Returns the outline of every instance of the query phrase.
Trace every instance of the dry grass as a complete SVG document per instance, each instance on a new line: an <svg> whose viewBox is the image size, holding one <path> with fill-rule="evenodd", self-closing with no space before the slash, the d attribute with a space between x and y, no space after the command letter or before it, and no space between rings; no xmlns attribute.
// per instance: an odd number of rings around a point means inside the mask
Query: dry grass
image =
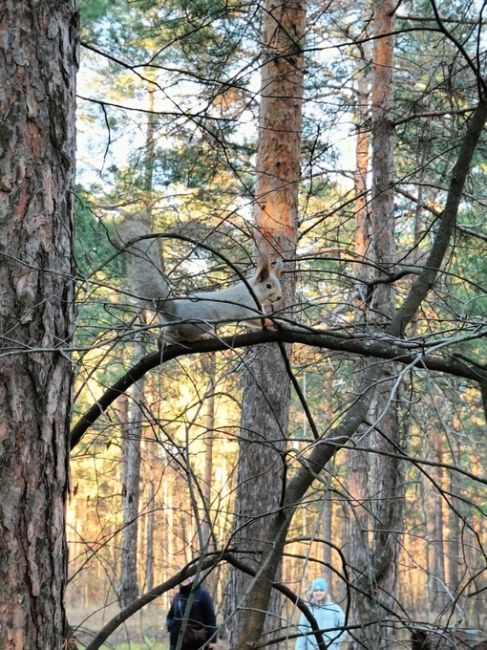
<svg viewBox="0 0 487 650"><path fill-rule="evenodd" d="M122 624L110 636L102 647L105 650L168 650L168 635L165 628L166 612L156 603L151 603ZM120 610L118 606L114 604L106 606L94 604L92 608L85 608L67 607L68 620L80 648L84 647L104 625L108 623Z"/></svg>

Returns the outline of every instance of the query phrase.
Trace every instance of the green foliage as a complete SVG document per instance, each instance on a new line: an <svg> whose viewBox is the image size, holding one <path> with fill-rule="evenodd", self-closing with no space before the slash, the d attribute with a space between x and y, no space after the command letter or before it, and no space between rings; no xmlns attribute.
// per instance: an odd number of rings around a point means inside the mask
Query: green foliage
<svg viewBox="0 0 487 650"><path fill-rule="evenodd" d="M136 311L123 291L125 280L120 256L111 260L110 223L120 205L125 216L147 211L157 232L177 231L244 265L251 255L255 233L252 218L259 99L257 83L263 57L257 5L223 0L186 0L119 2L81 0L85 37L123 64L90 55L98 84L93 95L107 102L102 112L96 104L86 130L102 131L112 150L98 167L100 185L92 190L98 205L109 206L93 215L87 194L77 205L76 256L79 272L90 281L80 283L77 342L84 349L77 357L81 370L75 412L79 414L134 363L134 354L156 350L151 329L142 343L135 324ZM357 78L370 69L371 27L357 2L335 3L324 11L322 3L311 2L306 40L305 113L302 126L299 218L298 291L294 315L297 321L347 337L379 339L357 315L358 281L363 259L353 256L357 205L353 186L355 130L358 115ZM395 120L395 228L397 269L424 264L440 221L451 172L478 91L477 80L454 45L437 29L429 1L414 3L415 13L428 19L424 22L398 19L395 47L395 99L391 120ZM487 358L486 339L468 340L485 319L486 264L482 240L458 231L435 285L419 310L413 336L435 355L461 354L478 360ZM432 432L441 434L445 462L455 464L454 445L462 445L459 467L469 470L483 427L476 388L470 393L461 382L418 369L410 370L391 362L401 403L400 428L405 434L404 452L416 458L435 459ZM167 455L177 468L183 453L196 465L192 443L208 436L206 424L194 434L192 407L197 403L203 417L208 387L195 381L195 356L165 365L147 393L147 448L163 443L144 468L144 478L153 471L166 485L168 468L161 462ZM326 435L354 400L363 361L359 356L295 346L292 357L293 370L321 435ZM197 245L168 238L163 241L165 269L177 294L226 283L231 275L221 259ZM459 216L459 224L484 235L485 143L477 153ZM99 420L79 449L104 456L121 429L116 410ZM429 483L413 462L405 518L405 533L425 529L427 520L418 509L418 484L426 494ZM300 451L314 442L301 402L294 393L290 418L290 446ZM222 392L232 396L232 407L242 400L236 378L243 358L224 353L221 360ZM108 464L97 479L103 507L98 509L103 521L119 488L119 476ZM315 490L303 508L303 528L309 532L322 513L323 493ZM475 57L474 26L458 21L445 24ZM237 439L238 412L212 430L226 447ZM213 492L232 494L236 466L223 464L222 483L215 473ZM162 539L172 520L167 514L189 510L183 496L180 503L163 503L164 521L157 532ZM161 540L156 552L165 578L178 563ZM440 1L436 3L445 17L461 17L466 3ZM337 465L344 504L348 501L346 481L352 455L340 460ZM478 484L462 478L471 503L481 503ZM399 306L415 277L408 276L396 282ZM345 549L349 541L338 524L333 531L334 541ZM417 547L405 537L407 553L420 559ZM366 261L375 274L373 251L368 250ZM371 122L365 117L360 130L370 132ZM358 435L358 445L367 448L370 441ZM343 164L342 152L349 146L348 164ZM114 562L118 562L119 546L114 545ZM291 473L301 465L290 460ZM218 417L226 410L217 402ZM232 509L224 503L225 518ZM227 533L215 532L220 541ZM401 16L410 9L401 5Z"/></svg>
<svg viewBox="0 0 487 650"><path fill-rule="evenodd" d="M93 36L96 24L107 16L109 9L114 3L110 0L79 0L78 4L81 18L81 27L82 37Z"/></svg>
<svg viewBox="0 0 487 650"><path fill-rule="evenodd" d="M120 255L114 256L115 250L110 242L110 235L113 230L112 224L105 224L95 217L88 202L83 199L89 199L82 191L78 191L78 200L76 201L74 246L76 265L79 273L84 276L88 276L108 260L104 267L106 274L115 277L120 277L123 272L123 265Z"/></svg>
<svg viewBox="0 0 487 650"><path fill-rule="evenodd" d="M122 258L110 242L113 226L102 222L95 217L90 206L90 197L79 187L76 200L74 246L76 263L78 274L83 278L79 285L78 296L78 315L77 344L88 345L102 333L120 324L121 314L115 305L117 301L115 291L123 281L125 272Z"/></svg>

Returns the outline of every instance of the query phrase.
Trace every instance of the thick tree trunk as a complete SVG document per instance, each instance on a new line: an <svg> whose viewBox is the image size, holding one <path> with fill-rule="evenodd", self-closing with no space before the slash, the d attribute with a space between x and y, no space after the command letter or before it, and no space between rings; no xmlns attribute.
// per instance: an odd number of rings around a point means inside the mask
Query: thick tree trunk
<svg viewBox="0 0 487 650"><path fill-rule="evenodd" d="M263 16L264 63L262 68L259 147L256 166L255 215L257 248L261 254L272 259L280 256L289 261L287 270L291 271L283 282L283 304L290 306L294 299L295 283L293 261L296 247L298 187L300 171L300 158L303 75L302 41L305 23L305 0L278 2L274 0L266 0ZM244 377L244 397L242 414L235 528L235 535L244 560L255 568L273 541L269 536L270 525L282 500L285 462L282 456L286 447L290 393L288 377L281 350L278 346L259 346L249 351L246 357ZM263 615L256 624L254 618L255 584L249 582L249 577L231 570L226 611L232 614L230 630L232 644L238 639L243 643L254 635L264 620ZM259 598L268 612L277 613L279 602L271 603L271 583L276 567L269 571L267 583L258 587L261 591ZM279 628L279 618L268 617L267 629Z"/></svg>
<svg viewBox="0 0 487 650"><path fill-rule="evenodd" d="M61 649L66 631L63 597L66 581L65 501L68 481L68 424L72 375L69 355L64 351L71 343L73 321L72 218L75 134L74 125L77 22L74 1L3 0L0 23L0 125L0 322L2 359L0 369L0 647L14 650Z"/></svg>
<svg viewBox="0 0 487 650"><path fill-rule="evenodd" d="M370 254L370 219L368 190L370 136L369 126L370 110L370 76L367 72L369 63L364 54L360 61L361 70L359 71L356 91L357 101L355 120L357 128L357 136L355 154L354 188L355 194L355 253L365 259ZM362 313L360 320L364 320L364 312L366 300L366 291L362 282L368 278L368 266L364 265L358 268L358 274L359 283L355 303Z"/></svg>
<svg viewBox="0 0 487 650"><path fill-rule="evenodd" d="M369 414L370 429L366 445L378 451L365 460L362 452L358 452L353 464L358 473L354 473L352 491L356 499L351 562L356 568L355 582L359 588L353 596L353 620L365 626L356 633L356 647L386 648L391 642L380 623L383 616L382 604L388 604L394 587L394 570L397 551L397 536L402 508L400 489L400 465L394 457L399 440L399 426L397 414L397 398L394 388L394 367L383 367L382 378ZM371 99L372 147L372 182L370 206L370 230L357 241L377 265L376 274L382 276L393 268L395 257L394 201L394 131L392 115L393 101L393 36L395 3L391 0L373 2L374 14L373 29L377 39L374 45ZM380 283L375 285L366 308L365 319L369 327L384 329L393 317L395 309L395 291L392 283ZM357 162L363 167L360 157Z"/></svg>
<svg viewBox="0 0 487 650"><path fill-rule="evenodd" d="M358 78L356 119L357 127L357 136L355 156L354 188L356 197L355 202L355 252L365 260L371 256L371 239L369 183L370 149L370 103L371 81L370 74L367 74L368 62L363 54L359 64L361 68ZM369 565L369 537L371 529L370 514L370 504L368 496L368 485L370 470L370 458L366 451L353 449L346 451L349 471L347 481L350 498L346 530L348 551L352 563L362 571ZM360 265L357 271L358 279L354 302L357 322L365 325L368 317L367 308L367 287L366 283L370 276L368 264ZM354 619L359 620L362 614L360 610L361 602L354 598ZM357 388L362 380L362 371L356 378ZM360 364L364 372L367 364L362 360Z"/></svg>

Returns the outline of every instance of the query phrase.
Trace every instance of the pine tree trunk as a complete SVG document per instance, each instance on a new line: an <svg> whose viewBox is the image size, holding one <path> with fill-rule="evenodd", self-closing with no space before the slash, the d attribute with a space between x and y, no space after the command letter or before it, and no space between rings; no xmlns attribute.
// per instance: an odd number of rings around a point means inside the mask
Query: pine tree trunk
<svg viewBox="0 0 487 650"><path fill-rule="evenodd" d="M145 378L142 378L134 385L128 411L128 429L124 437L122 449L123 453L123 484L124 488L123 511L122 551L121 560L121 581L119 593L120 601L122 606L128 606L139 595L139 587L137 566L138 546L140 487L141 449L143 412L140 407L144 400L145 384ZM154 140L155 120L152 114L154 107L154 94L149 84L148 99L149 116L146 133L146 152L144 170L144 211L140 222L149 234L152 230L152 197L154 166ZM144 355L143 335L136 333L134 344L134 357L137 359ZM129 277L130 285L137 286L137 277ZM128 264L128 271L133 273L138 271ZM140 318L143 324L143 312Z"/></svg>
<svg viewBox="0 0 487 650"><path fill-rule="evenodd" d="M72 252L75 125L74 121L77 23L74 2L3 0L1 10L0 37L0 149L0 325L1 337L0 393L0 647L11 650L62 649L67 627L63 600L66 581L65 503L68 483L69 418L72 376L68 348L71 342L73 322L73 283Z"/></svg>
<svg viewBox="0 0 487 650"><path fill-rule="evenodd" d="M260 136L256 167L257 177L255 195L256 244L260 254L274 259L278 256L291 260L295 258L303 85L302 40L305 22L305 2L266 0L263 18L264 61L261 82ZM241 426L238 480L236 503L235 533L242 560L257 569L262 555L274 541L269 538L270 524L282 499L285 463L282 458L286 445L290 391L289 380L280 348L276 346L257 346L246 355L244 375L244 393ZM265 602L267 613L278 613L279 605L277 598L271 603L271 581L275 575L267 575L267 583L258 587L244 574L231 570L227 593L227 611L233 615L230 619L230 638L233 645L238 640L243 644L256 635L266 616L252 609L255 598L254 588L260 590L259 601ZM283 283L284 305L292 305L295 290L294 265L291 261L286 265L290 271ZM279 619L270 616L267 621L267 629L279 627Z"/></svg>
<svg viewBox="0 0 487 650"><path fill-rule="evenodd" d="M216 358L215 353L210 353L202 362L203 369L206 373L208 377L208 386L205 397L207 411L206 416L206 431L204 439L205 448L204 465L204 474L202 484L202 490L203 510L201 514L201 528L200 533L201 547L201 552L211 552L215 550L211 516L211 510L213 463L213 446L215 422L215 390L216 368Z"/></svg>
<svg viewBox="0 0 487 650"><path fill-rule="evenodd" d="M426 487L428 504L426 525L428 546L428 592L430 596L431 609L435 614L440 614L447 602L446 589L444 531L443 500L441 493L443 477L443 472L440 466L434 466L427 470L432 482L428 481ZM433 447L431 456L438 463L442 463L442 444L441 435L437 429L430 433L428 441Z"/></svg>
<svg viewBox="0 0 487 650"><path fill-rule="evenodd" d="M457 513L462 513L464 507L461 499L453 495L462 495L462 479L450 471L448 475L449 484L447 488L450 495L450 499L456 510L456 513L452 508L448 508L449 534L449 544L447 553L448 571L448 584L450 592L455 599L459 594L460 576L462 560L461 521L461 516ZM454 452L452 460L454 466L460 467L462 451L459 436L455 441Z"/></svg>
<svg viewBox="0 0 487 650"><path fill-rule="evenodd" d="M355 156L354 186L355 194L355 253L365 259L369 257L371 246L371 231L369 205L368 184L370 157L370 90L371 82L370 75L366 73L369 63L364 52L360 61L360 71L358 76L357 99L358 104L356 109L357 137ZM346 530L346 539L350 557L354 565L363 569L369 565L370 506L368 495L368 483L370 471L370 461L368 452L358 449L346 450L348 473L347 484L350 497ZM367 289L365 283L370 275L369 268L366 264L358 268L358 280L354 303L356 310L356 320L364 325L367 320ZM362 601L353 598L354 607L352 611L354 620L362 620ZM356 380L358 388L362 378L360 372ZM366 362L358 361L365 371Z"/></svg>
<svg viewBox="0 0 487 650"><path fill-rule="evenodd" d="M155 525L154 484L151 477L147 484L147 505L146 528L146 538L145 542L146 556L145 585L145 591L148 592L152 590L154 586L154 545Z"/></svg>
<svg viewBox="0 0 487 650"><path fill-rule="evenodd" d="M354 189L355 193L355 253L364 258L369 254L370 240L370 219L368 201L368 183L370 156L369 152L370 144L369 120L370 114L370 76L367 72L369 62L364 56L360 60L361 70L358 71L358 78L356 94L357 102L355 120L357 127L357 136L355 154ZM364 310L366 298L364 286L361 282L358 286L356 305L359 309ZM365 265L358 268L359 280L367 279L369 268Z"/></svg>
<svg viewBox="0 0 487 650"><path fill-rule="evenodd" d="M397 395L394 391L395 368L383 366L382 377L369 413L369 432L365 444L378 451L365 460L358 451L355 465L361 457L362 477L357 494L360 500L356 514L357 528L353 537L351 563L358 569L355 578L358 587L353 600L353 620L365 625L356 634L356 647L388 648L391 643L390 633L380 623L384 613L382 605L390 605L394 589L395 566L402 509L400 465L394 457L399 441L399 425L397 413ZM394 201L394 129L392 116L394 84L393 80L394 16L395 4L393 0L373 0L374 13L373 30L377 38L374 44L371 98L372 148L372 181L370 207L370 224L368 245L361 244L376 264L378 277L393 269L395 257ZM379 283L374 286L366 308L365 320L373 330L384 330L395 312L395 292L393 283ZM366 486L367 496L362 492Z"/></svg>
<svg viewBox="0 0 487 650"><path fill-rule="evenodd" d="M123 520L121 566L121 573L119 595L121 606L126 607L137 598L139 591L137 565L138 554L137 550L139 511L142 422L143 414L141 406L144 396L144 389L145 381L143 377L133 387L132 393L128 408L128 422L124 430L122 443L123 469L122 481L123 511Z"/></svg>

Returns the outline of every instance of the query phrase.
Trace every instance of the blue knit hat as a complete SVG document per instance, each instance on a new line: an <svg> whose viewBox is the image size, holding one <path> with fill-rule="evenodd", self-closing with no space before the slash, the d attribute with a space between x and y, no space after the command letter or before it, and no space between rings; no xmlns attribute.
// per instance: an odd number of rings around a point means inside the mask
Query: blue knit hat
<svg viewBox="0 0 487 650"><path fill-rule="evenodd" d="M312 583L311 590L313 592L317 590L321 590L325 592L328 592L328 584L326 579L324 578L317 578L319 579L315 579Z"/></svg>

